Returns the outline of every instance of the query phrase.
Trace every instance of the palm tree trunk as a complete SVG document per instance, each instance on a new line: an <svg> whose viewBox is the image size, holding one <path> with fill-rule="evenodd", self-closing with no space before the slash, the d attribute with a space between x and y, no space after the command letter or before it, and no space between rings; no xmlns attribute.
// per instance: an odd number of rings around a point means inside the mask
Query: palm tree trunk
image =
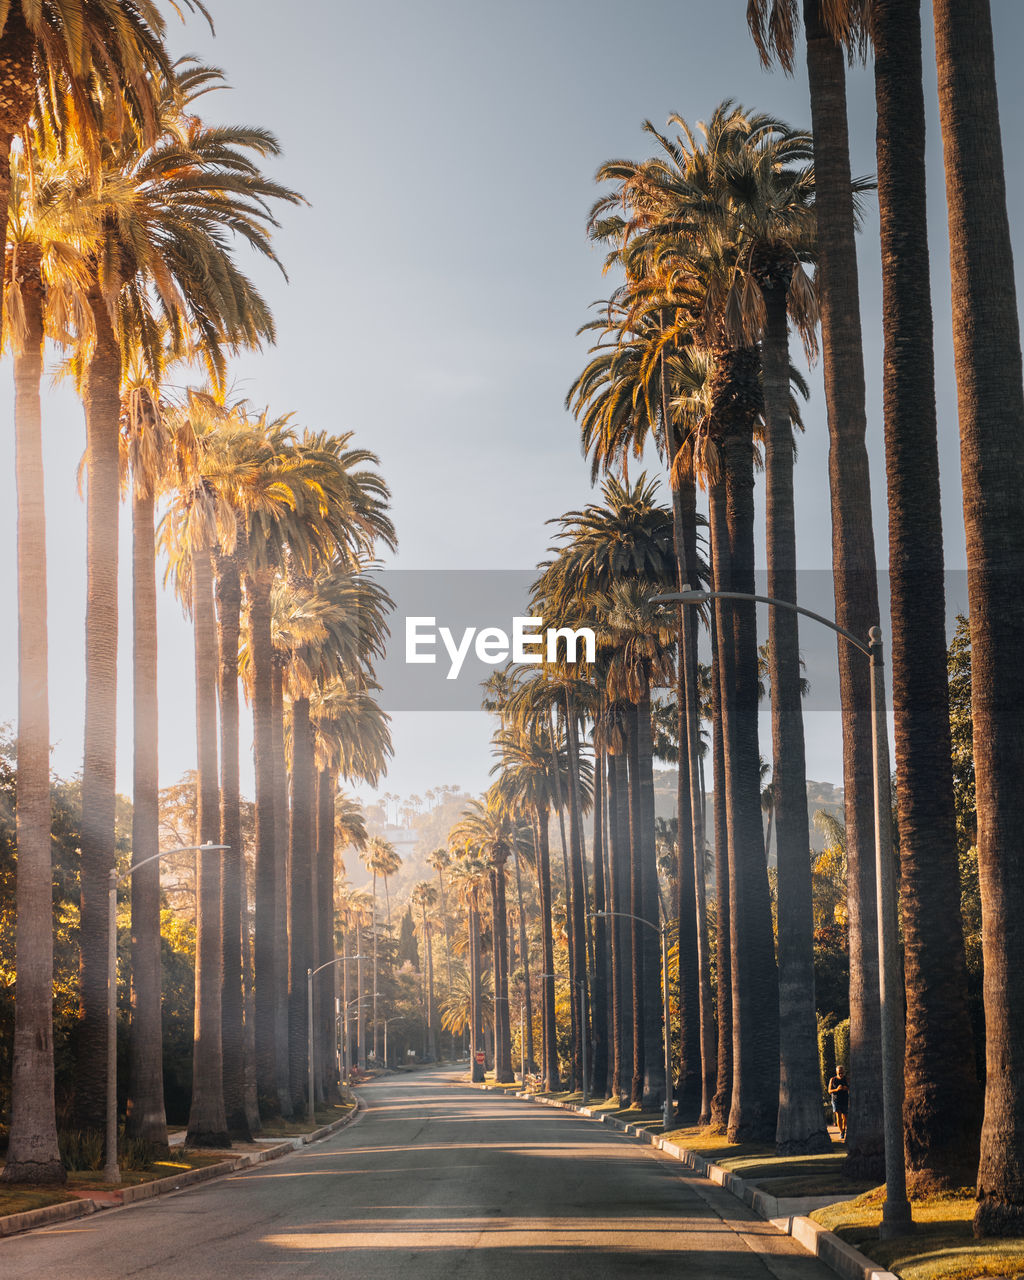
<svg viewBox="0 0 1024 1280"><path fill-rule="evenodd" d="M252 671L253 742L255 782L255 920L254 943L255 1031L257 1087L262 1106L279 1110L276 1073L275 1014L276 961L275 936L276 880L274 752L273 745L273 661L270 595L272 576L268 573L256 573L247 578L249 645Z"/></svg>
<svg viewBox="0 0 1024 1280"><path fill-rule="evenodd" d="M690 705L686 670L690 657L687 641L689 628L683 628L681 617L680 640L678 649L677 720L679 748L677 758L677 872L678 896L678 994L680 1013L680 1063L676 1095L677 1115L686 1124L696 1123L701 1111L702 1083L702 1064L700 966L695 871L696 866L695 823L699 826L699 816L693 813L693 782L689 746ZM680 614L688 613L687 606L680 606Z"/></svg>
<svg viewBox="0 0 1024 1280"><path fill-rule="evenodd" d="M644 1001L644 1072L643 1103L646 1109L662 1107L667 1087L662 1036L662 977L661 950L657 929L661 923L655 831L651 705L648 690L636 708L638 760L642 824L641 847L642 907L637 913L656 927L644 927L640 936L644 967L643 982ZM671 1037L670 1011L665 1011L663 1035Z"/></svg>
<svg viewBox="0 0 1024 1280"><path fill-rule="evenodd" d="M634 1053L639 1007L634 1001L633 931L631 922L623 915L616 919L621 973L619 1014L621 1067L619 1081L619 1094L622 1105L628 1105L631 1098L634 1069ZM616 893L615 910L625 913L632 911L632 808L629 769L628 708L624 708L626 736L625 750L618 758L615 780L617 821L613 833L618 846L615 856L617 866L613 881Z"/></svg>
<svg viewBox="0 0 1024 1280"><path fill-rule="evenodd" d="M581 806L579 796L579 750L576 718L572 713L567 693L565 702L566 722L566 736L569 764L569 797L572 891L570 900L567 892L567 906L571 903L572 928L570 934L573 962L570 969L574 976L570 997L576 1010L576 1035L573 1042L573 1087L588 1088L583 1073L583 1040L589 1044L588 995L587 933L586 896ZM587 1053L588 1065L593 1054Z"/></svg>
<svg viewBox="0 0 1024 1280"><path fill-rule="evenodd" d="M537 852L537 868L542 937L543 975L542 1000L542 1047L544 1088L548 1091L557 1091L560 1086L556 1037L552 907L548 826L549 816L546 807L538 806L535 818L535 832Z"/></svg>
<svg viewBox="0 0 1024 1280"><path fill-rule="evenodd" d="M19 687L16 799L17 870L16 957L16 991L10 1140L3 1181L61 1185L67 1178L59 1155L55 1117L52 1018L53 986L53 906L52 897L45 515L40 396L43 356L42 285L39 272L39 250L24 246L22 293L26 331L23 348L15 354L15 422L16 436Z"/></svg>
<svg viewBox="0 0 1024 1280"><path fill-rule="evenodd" d="M313 897L312 860L314 829L314 772L311 728L308 698L300 697L292 701L292 794L289 857L290 901L289 932L289 1072L292 1107L300 1113L307 1101L308 1077L307 970L313 967Z"/></svg>
<svg viewBox="0 0 1024 1280"><path fill-rule="evenodd" d="M960 1185L973 1167L980 1121L980 1094L973 1072L973 1042L966 1002L966 974L959 907L959 877L951 762L942 534L926 207L925 124L919 4L878 0L873 7L879 204L882 248L885 434L889 521L893 693L906 994L906 1047L904 1129L910 1183Z"/></svg>
<svg viewBox="0 0 1024 1280"><path fill-rule="evenodd" d="M592 995L593 1055L593 1090L600 1096L607 1096L609 1068L608 946L608 920L600 914L608 909L604 870L604 798L605 790L603 750L595 746L594 779L594 825L593 848L594 884L594 949L595 959Z"/></svg>
<svg viewBox="0 0 1024 1280"><path fill-rule="evenodd" d="M428 1057L433 1060L439 1059L439 1036L438 1038L432 952L432 942L425 899L421 899L422 928L426 955L426 975L427 981L426 1004Z"/></svg>
<svg viewBox="0 0 1024 1280"><path fill-rule="evenodd" d="M730 836L730 943L733 1011L733 1088L728 1130L730 1141L771 1141L776 1134L778 1103L778 989L768 883L764 855L759 783L757 638L754 605L743 601L717 606L726 769L726 797ZM756 349L741 349L720 353L719 373L727 390L722 416L729 589L750 594L754 591L753 433L752 427L758 360Z"/></svg>
<svg viewBox="0 0 1024 1280"><path fill-rule="evenodd" d="M505 860L497 858L491 868L493 959L495 990L494 998L495 1012L495 1083L511 1083L514 1079L511 1058L511 1025L509 1001L508 964L508 922L505 881Z"/></svg>
<svg viewBox="0 0 1024 1280"><path fill-rule="evenodd" d="M1024 946L1019 925L1024 909L1024 873L1019 856L1024 809L1020 780L1024 773L1019 726L1024 677L1020 657L1024 643L1024 608L1019 587L1024 548L1019 510L1024 481L1020 428L1024 415L1018 316L1011 255L989 4L984 0L965 8L934 0L940 114L944 149L951 259L954 343L958 396L972 656L972 705L982 919L987 1073L977 1186L976 1234L1024 1234L1024 1165L1018 1136L1024 1128L1024 1013L1019 975L1024 969ZM960 1139L966 1161L973 1151L973 1131L952 1112L935 1116L930 1136L945 1165L955 1167ZM969 1072L968 1059L953 1065Z"/></svg>
<svg viewBox="0 0 1024 1280"><path fill-rule="evenodd" d="M85 746L82 779L82 822L80 876L80 1022L76 1041L75 1110L77 1126L85 1130L104 1131L107 1060L106 1035L108 928L107 880L114 861L116 743L117 587L119 472L118 455L121 355L100 286L94 282L88 295L97 336L85 373L87 520L87 567Z"/></svg>
<svg viewBox="0 0 1024 1280"><path fill-rule="evenodd" d="M335 803L337 776L333 769L320 769L317 787L317 934L318 940L317 965L332 964L336 958L334 929L335 909ZM336 1082L335 1061L335 966L320 974L317 1038L320 1050L318 1071L324 1098L331 1097L331 1086Z"/></svg>
<svg viewBox="0 0 1024 1280"><path fill-rule="evenodd" d="M732 1059L732 970L730 924L730 869L731 860L727 803L725 731L722 704L723 643L718 623L720 613L728 627L730 615L718 609L712 611L710 622L712 655L713 805L716 863L717 1025L717 1079L711 1106L711 1122L716 1129L725 1132L731 1108L733 1070ZM718 482L711 485L709 493L709 515L715 590L723 590L728 580L728 540L725 524L724 484Z"/></svg>
<svg viewBox="0 0 1024 1280"><path fill-rule="evenodd" d="M630 703L627 707L628 742L630 851L629 872L629 914L635 918L628 921L630 945L633 1013L632 1074L629 1104L639 1106L644 1102L646 1024L647 1010L644 999L644 987L647 976L645 967L641 918L644 914L644 880L643 867L644 845L644 823L641 783L638 714L636 706Z"/></svg>
<svg viewBox="0 0 1024 1280"><path fill-rule="evenodd" d="M243 1028L241 878L244 872L240 817L238 659L241 612L241 590L238 557L217 554L214 558L218 619L221 770L220 812L221 816L220 842L227 846L222 855L223 884L221 906L223 977L221 1000L224 1105L228 1132L243 1143L252 1140L245 1105Z"/></svg>
<svg viewBox="0 0 1024 1280"><path fill-rule="evenodd" d="M256 1135L262 1127L256 1069L255 1024L255 1001L252 932L253 919L250 905L253 900L253 885L248 873L246 862L243 857L240 867L240 876L243 1009L244 1028L243 1057L245 1109L250 1132Z"/></svg>
<svg viewBox="0 0 1024 1280"><path fill-rule="evenodd" d="M292 1117L289 1061L290 915L289 830L288 778L285 753L284 698L283 688L284 672L282 663L272 658L271 685L272 713L271 719L273 776L274 886L273 943L274 956L273 979L273 1035L275 1055L275 1083L279 1109L285 1119Z"/></svg>
<svg viewBox="0 0 1024 1280"><path fill-rule="evenodd" d="M702 814L695 807L693 757L688 748L690 735L689 726L696 714L696 639L689 608L680 605L677 695L678 736L677 779L678 987L680 1014L680 1070L676 1096L678 1116L690 1124L700 1115L702 1089L701 972L699 950L695 874L695 855L702 847ZM692 473L684 479L679 476L673 462L680 443L672 429L663 350L659 360L660 396L672 495L674 545L678 588L698 584L696 545L696 497Z"/></svg>
<svg viewBox="0 0 1024 1280"><path fill-rule="evenodd" d="M617 914L621 910L620 873L621 850L618 835L618 793L617 776L621 758L608 751L607 756L608 829L609 861L608 889L609 909L612 914L609 924L611 990L611 1051L610 1096L621 1099L626 1075L623 1060L623 991L622 940L624 923Z"/></svg>
<svg viewBox="0 0 1024 1280"><path fill-rule="evenodd" d="M523 971L523 987L525 1006L525 1028L526 1044L525 1048L526 1070L531 1073L536 1070L534 1047L532 999L530 981L530 972L529 951L526 930L526 922L520 858L518 852L513 852L516 876L518 914L519 946Z"/></svg>
<svg viewBox="0 0 1024 1280"><path fill-rule="evenodd" d="M140 489L138 478L132 488L133 564L133 713L134 739L132 857L134 865L156 857L159 850L157 644L157 606L154 498L151 491ZM154 861L133 875L131 901L132 975L129 1057L130 1099L126 1132L146 1143L163 1149L167 1144L162 1061L160 887L159 863Z"/></svg>
<svg viewBox="0 0 1024 1280"><path fill-rule="evenodd" d="M832 521L832 560L837 624L862 638L880 621L866 432L865 390L854 216L848 137L844 55L820 21L820 0L803 0L815 165L818 260L816 279L821 317L825 390L830 441L829 474ZM843 740L845 820L847 840L850 983L850 1113L846 1144L853 1173L859 1168L872 1178L880 1178L884 1170L872 757L869 669L862 654L837 638Z"/></svg>
<svg viewBox="0 0 1024 1280"><path fill-rule="evenodd" d="M481 1000L481 945L479 923L479 914L475 901L476 897L475 892L470 902L468 915L471 1001L471 1030L470 1041L471 1063L471 1080L475 1083L483 1082L485 1075L485 1063L477 1062L477 1055L482 1049L485 1054Z"/></svg>
<svg viewBox="0 0 1024 1280"><path fill-rule="evenodd" d="M376 886L376 870L372 875L373 893L373 919L372 923L373 935L372 974L372 1028L373 1054L375 1061L379 1066L381 1053L380 1038L380 1030L378 1020L378 936Z"/></svg>
<svg viewBox="0 0 1024 1280"><path fill-rule="evenodd" d="M832 1147L821 1108L814 979L813 926L805 756L797 614L785 608L768 609L768 647L773 749L772 802L768 828L775 819L778 879L779 1058L779 1096L776 1149L780 1155L823 1153ZM789 366L787 302L791 263L772 260L759 275L766 317L762 356L765 409L766 530L769 596L797 604L797 580L793 472L794 455L789 408Z"/></svg>
<svg viewBox="0 0 1024 1280"><path fill-rule="evenodd" d="M223 955L221 931L221 903L222 881L220 854L197 855L197 907L195 1029L193 1064L193 1091L186 1141L187 1146L216 1147L231 1145L225 1117L221 1031L221 992L223 976ZM218 843L220 831L217 754L217 640L210 552L195 548L192 557L192 608L195 638L197 757L197 843Z"/></svg>

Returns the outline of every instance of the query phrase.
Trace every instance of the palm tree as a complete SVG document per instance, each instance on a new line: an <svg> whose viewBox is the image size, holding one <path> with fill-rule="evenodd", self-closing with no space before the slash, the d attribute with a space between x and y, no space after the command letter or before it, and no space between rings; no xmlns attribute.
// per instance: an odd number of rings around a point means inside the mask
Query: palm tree
<svg viewBox="0 0 1024 1280"><path fill-rule="evenodd" d="M427 1057L432 1060L438 1056L438 1042L436 1024L436 1007L434 989L431 925L428 919L428 908L433 908L440 901L437 889L428 881L419 881L414 888L411 901L421 909L421 931L426 961L424 1002L426 1011L427 1033Z"/></svg>
<svg viewBox="0 0 1024 1280"><path fill-rule="evenodd" d="M467 852L453 860L451 871L452 881L467 911L470 1013L469 1021L472 1082L483 1082L486 1065L477 1061L477 1053L482 1050L485 1025L488 1020L484 1006L485 980L483 973L480 916L480 894L489 881L489 868L486 861ZM490 1012L496 1019L497 999Z"/></svg>
<svg viewBox="0 0 1024 1280"><path fill-rule="evenodd" d="M495 1078L497 1083L510 1083L514 1078L511 1060L511 1030L509 1004L508 921L505 890L505 867L514 847L526 845L526 832L515 824L496 786L492 786L484 801L472 801L461 819L452 829L449 839L486 858L490 867L494 972L495 1028Z"/></svg>
<svg viewBox="0 0 1024 1280"><path fill-rule="evenodd" d="M1015 568L1023 561L1018 499L1024 472L1017 433L1024 415L1018 318L1011 257L989 3L983 0L962 12L945 0L934 4L940 112L944 150L953 291L954 346L958 392L972 655L972 706L985 983L986 1082L975 1233L1020 1235L1024 1229L1024 1186L1015 1134L1020 1132L1024 1100L1020 1084L1024 1046L1018 974L1022 962L1019 920L1024 888L1015 849L1022 822L1020 787L1021 745L1010 720L1022 697L1020 655L1024 621ZM938 1131L956 1157L960 1138L965 1165L973 1150L973 1135L961 1126L952 1134L948 1125ZM936 1108L931 1133L954 1114L944 1108Z"/></svg>
<svg viewBox="0 0 1024 1280"><path fill-rule="evenodd" d="M553 923L549 841L549 821L556 783L553 775L555 766L564 773L567 763L564 753L557 753L553 762L549 748L545 729L536 723L523 727L513 725L499 733L494 742L500 759L492 772L498 773L497 794L512 811L526 811L531 815L540 908L543 971L542 1004L542 1067L545 1089L558 1091L559 1086L559 1068L556 1038L555 1016Z"/></svg>
<svg viewBox="0 0 1024 1280"><path fill-rule="evenodd" d="M958 904L958 867L950 744L944 584L926 204L920 5L896 5L880 0L872 7L871 30L875 51L878 178L883 272L884 402L889 525L893 690L907 1009L904 1126L910 1176L960 1185L973 1167L980 1106L966 996L966 969Z"/></svg>
<svg viewBox="0 0 1024 1280"><path fill-rule="evenodd" d="M45 521L40 392L45 332L47 328L47 301L55 302L62 289L75 281L61 276L58 264L75 253L66 228L51 219L42 174L33 185L25 182L24 165L12 161L8 231L12 264L4 298L5 330L14 354L18 551L19 700L16 826L17 842L17 994L13 1061L11 1147L3 1174L4 1180L62 1184L66 1176L58 1151L54 1105L52 1015L53 978L51 840Z"/></svg>
<svg viewBox="0 0 1024 1280"><path fill-rule="evenodd" d="M372 971L372 1002L373 1054L376 1061L380 1062L380 1034L378 1022L378 929L376 915L376 883L383 866L392 867L397 854L392 845L382 837L371 837L361 857L372 876L372 895L374 905Z"/></svg>
<svg viewBox="0 0 1024 1280"><path fill-rule="evenodd" d="M816 281L821 319L825 390L831 447L829 469L832 523L833 577L838 625L861 637L880 621L866 434L865 390L855 235L856 221L850 163L845 91L845 57L864 41L863 7L843 3L823 6L820 0L748 0L748 18L764 62L774 53L787 71L793 70L794 37L802 7L805 28L816 183L815 199L818 257ZM838 647L843 742L845 811L850 851L849 906L852 1114L846 1149L878 1170L882 1128L881 1097L880 1021L878 1000L877 939L869 675L861 656L843 642Z"/></svg>
<svg viewBox="0 0 1024 1280"><path fill-rule="evenodd" d="M187 61L179 65L161 93L157 144L129 120L118 127L118 112L107 107L108 138L101 147L98 171L83 148L69 150L67 201L92 203L103 231L91 253L92 273L88 295L94 337L80 371L86 413L87 555L89 578L86 635L86 745L83 769L82 930L82 1030L79 1038L78 1105L80 1121L88 1127L96 1123L103 1099L102 1009L105 998L105 880L112 857L114 728L116 705L117 446L124 345L130 336L150 352L159 344L158 312L180 343L187 332L197 334L213 373L222 374L224 345L257 345L273 336L273 323L260 296L232 260L226 227L272 260L270 199L298 202L297 194L263 177L254 159L278 153L276 141L262 129L208 129L186 109L191 100L220 81L220 73Z"/></svg>
<svg viewBox="0 0 1024 1280"><path fill-rule="evenodd" d="M438 877L440 906L445 938L445 951L447 978L447 992L451 993L452 983L451 944L450 925L447 908L444 872L450 863L450 856L447 850L443 848L438 848L426 858L427 864L437 871ZM452 1049L454 1059L454 1041Z"/></svg>

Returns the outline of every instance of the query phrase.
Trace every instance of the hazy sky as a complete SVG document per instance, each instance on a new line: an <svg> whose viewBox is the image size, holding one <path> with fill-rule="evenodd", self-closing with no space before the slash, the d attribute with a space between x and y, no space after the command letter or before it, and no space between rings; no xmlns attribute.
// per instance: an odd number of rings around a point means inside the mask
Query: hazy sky
<svg viewBox="0 0 1024 1280"><path fill-rule="evenodd" d="M195 20L171 30L174 50L198 53L226 69L233 91L205 100L208 117L264 125L277 133L285 152L273 172L308 197L310 208L284 208L277 245L291 282L259 263L249 264L274 307L279 345L236 364L238 390L314 429L355 430L357 442L376 450L392 490L401 570L531 569L549 545L545 521L590 499L589 472L562 400L587 351L574 332L609 286L584 231L598 164L612 157L640 158L652 150L640 126L646 117L661 128L671 110L697 122L725 97L809 125L805 78L762 72L745 26L743 0L713 6L697 0L460 2L396 0L371 4L298 0L287 22L268 0L211 0L216 39ZM52 724L56 769L69 775L81 767L85 575L84 505L76 492L76 469L85 443L82 411L66 386L49 392L45 406L49 562ZM925 68L929 109L930 215L947 565L963 567L941 148L935 110L929 4L925 3ZM480 713L417 713L395 715L396 758L385 789L409 794L446 782L481 789L490 765L487 719ZM170 596L161 605L161 776L167 784L194 764L194 720L190 632ZM799 563L819 571L830 566L826 431L819 370L815 370L797 471ZM885 554L877 220L869 211L860 247L875 511L881 563ZM1 564L10 622L0 635L0 721L16 714L15 521L10 366L0 365L3 441L12 464L0 475L0 530L10 551ZM1015 73L1024 34L1024 7L1015 0L992 0L1012 217L1024 207L1016 121L1024 96ZM123 514L118 786L131 787L130 539ZM848 79L855 173L874 171L873 89L869 72L859 69ZM842 781L836 714L808 713L808 773L824 781Z"/></svg>

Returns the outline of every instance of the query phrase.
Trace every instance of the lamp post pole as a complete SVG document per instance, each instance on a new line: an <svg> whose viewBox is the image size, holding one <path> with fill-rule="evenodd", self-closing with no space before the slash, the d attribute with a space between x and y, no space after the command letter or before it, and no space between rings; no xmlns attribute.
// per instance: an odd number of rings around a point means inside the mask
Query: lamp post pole
<svg viewBox="0 0 1024 1280"><path fill-rule="evenodd" d="M315 1126L315 1085L313 1007L313 978L322 971L340 964L345 965L351 960L362 960L361 956L342 956L326 962L315 969L307 969L307 1066L308 1070L307 1091L307 1113L310 1124Z"/></svg>
<svg viewBox="0 0 1024 1280"><path fill-rule="evenodd" d="M595 918L608 918L619 916L635 920L652 928L659 934L661 950L662 968L662 989L664 1032L664 1055L665 1089L663 1108L663 1129L667 1132L671 1127L670 1123L672 1116L672 1094L670 1012L670 999L668 969L667 926L661 927L649 920L631 913L603 910L591 913Z"/></svg>
<svg viewBox="0 0 1024 1280"><path fill-rule="evenodd" d="M120 1183L117 1147L117 1033L116 1029L117 999L116 965L117 959L116 906L118 885L130 879L137 870L168 855L188 851L205 852L215 850L226 850L229 846L208 844L183 846L161 851L131 866L119 877L116 865L109 870L108 883L107 1035L107 1070L105 1160L103 1174L104 1182Z"/></svg>
<svg viewBox="0 0 1024 1280"><path fill-rule="evenodd" d="M388 1027L391 1022L396 1021L405 1020L404 1016L396 1015L391 1018L384 1020L384 1069L388 1070Z"/></svg>
<svg viewBox="0 0 1024 1280"><path fill-rule="evenodd" d="M685 586L681 592L656 595L649 603L697 604L716 599L750 601L790 610L822 624L838 634L870 660L871 690L877 931L878 937L886 1196L880 1232L884 1240L913 1230L912 1212L907 1198L902 1119L902 1035L899 993L900 979L897 946L896 898L891 826L891 801L882 633L877 625L871 628L866 642L828 618L781 598L751 593L695 590Z"/></svg>

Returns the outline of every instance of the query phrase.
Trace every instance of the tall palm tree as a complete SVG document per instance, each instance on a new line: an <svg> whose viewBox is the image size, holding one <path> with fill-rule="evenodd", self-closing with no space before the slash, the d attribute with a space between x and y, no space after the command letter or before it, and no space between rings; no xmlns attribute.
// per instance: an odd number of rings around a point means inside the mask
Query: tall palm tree
<svg viewBox="0 0 1024 1280"><path fill-rule="evenodd" d="M1024 416L1018 316L1011 260L990 9L986 0L962 9L943 0L934 0L940 114L944 151L953 292L954 351L957 377L972 654L972 708L983 931L986 1054L987 1068L975 1231L979 1234L1021 1234L1024 1229L1024 1184L1017 1141L1024 1105L1020 1079L1024 1046L1018 974L1022 961L1019 927L1024 884L1015 850L1022 825L1020 786L1021 743L1010 717L1022 698L1020 656L1024 617L1017 583L1024 550L1019 513L1020 485L1024 477L1018 427ZM953 1135L947 1122L941 1137L953 1145L965 1130ZM956 1113L937 1109L933 1129Z"/></svg>
<svg viewBox="0 0 1024 1280"><path fill-rule="evenodd" d="M793 70L796 26L803 11L816 178L817 264L816 281L821 319L825 391L830 442L829 477L832 523L832 560L837 624L862 637L880 620L866 435L865 387L855 235L856 221L849 149L845 86L846 55L862 45L864 7L846 3L823 5L820 0L748 0L748 18L763 61L775 54L786 71ZM869 673L861 655L842 640L837 641L843 742L845 817L850 849L849 910L852 1112L846 1147L858 1163L864 1160L878 1168L882 1134L880 1032L878 988L872 761Z"/></svg>
<svg viewBox="0 0 1024 1280"><path fill-rule="evenodd" d="M377 892L376 886L378 874L382 874L382 866L393 866L396 855L393 845L382 837L372 837L361 855L363 862L371 872L374 909L372 955L372 1006L373 1054L376 1062L380 1062L380 1031L378 1023L378 929L376 914Z"/></svg>
<svg viewBox="0 0 1024 1280"><path fill-rule="evenodd" d="M482 1082L485 1076L485 1064L478 1062L477 1056L483 1049L486 1017L485 1002L485 982L483 974L480 914L480 896L488 884L490 874L487 861L468 852L453 859L451 870L452 882L467 910L470 1012L469 1024L470 1036L471 1074L473 1082ZM497 1000L492 1008L493 1016L497 1016Z"/></svg>
<svg viewBox="0 0 1024 1280"><path fill-rule="evenodd" d="M450 856L447 849L439 848L426 857L427 864L437 871L438 877L440 906L445 938L445 950L447 985L446 989L450 994L452 985L451 941L450 924L447 907L444 873L450 862ZM454 1041L452 1049L454 1059Z"/></svg>
<svg viewBox="0 0 1024 1280"><path fill-rule="evenodd" d="M130 334L148 351L158 346L160 313L174 335L197 334L213 372L222 373L225 345L257 345L273 336L273 325L263 300L233 261L227 229L272 260L270 200L299 201L297 194L261 175L256 160L278 152L277 142L266 131L247 128L210 129L186 109L192 99L221 81L220 73L186 60L161 92L156 143L129 119L121 125L112 104L106 111L109 136L100 147L98 169L85 148L69 149L68 202L91 202L98 212L102 232L93 249L89 302L95 335L80 367L86 415L87 555L89 578L86 635L86 746L83 770L82 930L82 1030L79 1039L79 1119L88 1127L96 1123L103 1097L102 1019L106 942L105 880L112 857L114 728L116 705L117 446L124 343Z"/></svg>
<svg viewBox="0 0 1024 1280"><path fill-rule="evenodd" d="M463 816L450 832L450 840L478 853L489 861L493 941L495 1020L495 1078L497 1083L510 1083L514 1078L511 1060L511 1032L509 1002L508 923L505 889L505 868L514 846L525 844L526 833L514 823L507 809L501 802L500 792L493 785L484 801L472 801Z"/></svg>
<svg viewBox="0 0 1024 1280"><path fill-rule="evenodd" d="M428 910L436 906L440 900L438 891L430 881L419 881L413 889L412 902L420 908L421 916L421 933L425 956L425 965L424 976L425 982L424 1001L426 1013L427 1033L427 1059L437 1058L439 1049L436 1021L436 1008L434 984L431 924L428 918Z"/></svg>
<svg viewBox="0 0 1024 1280"><path fill-rule="evenodd" d="M870 15L874 49L885 359L884 402L889 525L893 691L907 1010L904 1125L910 1176L960 1185L973 1167L980 1116L980 1095L974 1072L973 1038L966 1003L966 969L957 900L958 868L950 742L943 557L926 207L925 122L919 5L876 0Z"/></svg>
<svg viewBox="0 0 1024 1280"><path fill-rule="evenodd" d="M66 1178L58 1150L54 1105L52 1015L53 972L50 778L45 521L40 390L46 329L55 337L52 312L76 298L74 271L60 272L61 260L71 267L78 254L73 241L89 228L63 227L50 210L42 172L35 183L27 183L23 159L12 157L8 230L11 260L4 298L5 332L14 355L16 466L18 505L18 755L16 825L17 847L17 992L13 1064L11 1145L3 1176L6 1180L61 1184Z"/></svg>

